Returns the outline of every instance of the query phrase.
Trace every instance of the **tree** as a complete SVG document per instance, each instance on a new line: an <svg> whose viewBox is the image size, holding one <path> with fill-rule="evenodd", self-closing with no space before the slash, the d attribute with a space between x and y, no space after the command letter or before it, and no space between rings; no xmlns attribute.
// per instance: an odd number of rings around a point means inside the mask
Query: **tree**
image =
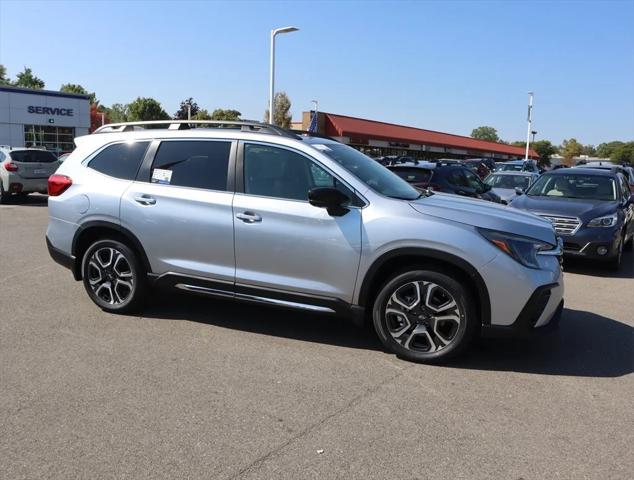
<svg viewBox="0 0 634 480"><path fill-rule="evenodd" d="M198 113L200 109L197 104L191 96L189 98L181 102L179 110L174 114L174 119L183 120L188 120L188 105L191 110L191 117L194 118L197 113Z"/></svg>
<svg viewBox="0 0 634 480"><path fill-rule="evenodd" d="M88 92L85 88L78 84L74 84L68 83L69 84L64 84L60 87L60 91L63 92L78 94L84 95L88 95L90 98L90 104L98 104L95 93Z"/></svg>
<svg viewBox="0 0 634 480"><path fill-rule="evenodd" d="M290 113L291 101L285 92L277 92L274 97L274 113L273 122L274 124L283 128L290 128L292 117ZM264 116L264 121L268 123L269 121L269 110L267 109Z"/></svg>
<svg viewBox="0 0 634 480"><path fill-rule="evenodd" d="M557 152L557 148L548 140L540 140L532 143L532 148L539 154L538 165L542 167L550 167L551 163L551 156Z"/></svg>
<svg viewBox="0 0 634 480"><path fill-rule="evenodd" d="M165 111L157 100L147 97L139 97L128 105L128 121L140 121L163 120L171 119L170 117Z"/></svg>
<svg viewBox="0 0 634 480"><path fill-rule="evenodd" d="M618 141L611 141L613 142L599 144L597 148L596 155L601 158L610 158L613 152L618 148L624 145L624 142Z"/></svg>
<svg viewBox="0 0 634 480"><path fill-rule="evenodd" d="M90 132L92 132L104 124L110 123L111 122L106 112L106 109L101 109L97 104L93 103L90 106L90 122L91 120ZM102 118L102 113L103 115L103 121Z"/></svg>
<svg viewBox="0 0 634 480"><path fill-rule="evenodd" d="M16 80L14 83L15 86L19 87L35 89L43 89L45 86L45 82L39 78L35 76L30 68L24 67L24 71L17 74L16 76Z"/></svg>
<svg viewBox="0 0 634 480"><path fill-rule="evenodd" d="M579 156L583 150L583 146L574 138L567 140L563 140L560 150L561 155L564 157L564 164L570 166L574 165L573 158Z"/></svg>
<svg viewBox="0 0 634 480"><path fill-rule="evenodd" d="M192 119L197 120L212 120L212 118L208 111L205 109L200 109L197 113L197 114L192 116Z"/></svg>
<svg viewBox="0 0 634 480"><path fill-rule="evenodd" d="M11 81L7 78L6 73L6 68L4 65L0 64L0 85L11 85Z"/></svg>
<svg viewBox="0 0 634 480"><path fill-rule="evenodd" d="M498 142L499 140L497 131L494 127L488 126L481 126L472 130L471 137L479 140L483 140L493 142Z"/></svg>
<svg viewBox="0 0 634 480"><path fill-rule="evenodd" d="M211 115L211 120L217 120L236 121L240 120L241 112L231 109L215 109Z"/></svg>
<svg viewBox="0 0 634 480"><path fill-rule="evenodd" d="M584 145L582 149L582 155L593 156L595 156L597 152L597 150L595 147L595 146L588 144L590 145Z"/></svg>
<svg viewBox="0 0 634 480"><path fill-rule="evenodd" d="M105 107L103 110L106 116L109 120L109 122L116 123L120 123L128 121L128 105L120 104L114 104L109 108Z"/></svg>
<svg viewBox="0 0 634 480"><path fill-rule="evenodd" d="M615 148L610 157L611 161L618 164L626 163L630 163L634 164L634 142L627 142Z"/></svg>

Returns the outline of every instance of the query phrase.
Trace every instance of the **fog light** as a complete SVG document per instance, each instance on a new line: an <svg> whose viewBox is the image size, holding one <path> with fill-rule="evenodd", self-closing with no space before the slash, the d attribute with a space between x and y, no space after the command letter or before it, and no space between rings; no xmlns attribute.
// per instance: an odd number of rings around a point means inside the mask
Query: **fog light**
<svg viewBox="0 0 634 480"><path fill-rule="evenodd" d="M603 255L607 254L608 250L608 248L604 246L601 246L597 248L597 252L599 255Z"/></svg>

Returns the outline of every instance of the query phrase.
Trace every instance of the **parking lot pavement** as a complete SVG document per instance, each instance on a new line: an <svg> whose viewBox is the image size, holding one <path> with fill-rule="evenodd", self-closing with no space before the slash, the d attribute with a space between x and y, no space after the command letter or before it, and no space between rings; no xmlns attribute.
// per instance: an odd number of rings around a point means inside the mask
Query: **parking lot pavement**
<svg viewBox="0 0 634 480"><path fill-rule="evenodd" d="M206 478L217 479L326 478L546 479L629 479L633 470L634 418L632 403L634 396L634 257L628 252L623 269L615 274L577 263L566 266L566 308L559 333L525 342L483 340L457 362L444 367L410 364L383 352L372 335L333 318L174 295L154 294L142 316L106 315L91 303L80 284L48 257L44 241L47 211L45 197L31 196L24 205L0 205L0 469L3 478Z"/></svg>

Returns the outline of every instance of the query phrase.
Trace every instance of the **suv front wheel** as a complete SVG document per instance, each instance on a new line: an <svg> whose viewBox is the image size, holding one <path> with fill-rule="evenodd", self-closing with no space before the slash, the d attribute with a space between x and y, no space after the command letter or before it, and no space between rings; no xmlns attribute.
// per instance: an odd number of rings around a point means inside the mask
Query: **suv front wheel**
<svg viewBox="0 0 634 480"><path fill-rule="evenodd" d="M452 278L439 272L426 270L414 270L396 275L382 287L375 301L372 314L375 329L384 346L398 356L412 361L428 363L441 362L457 355L465 349L476 333L478 321L470 291Z"/></svg>
<svg viewBox="0 0 634 480"><path fill-rule="evenodd" d="M147 280L145 273L134 251L124 244L116 240L108 239L96 241L85 252L82 263L83 284L92 301L106 311L116 313L124 313L134 311L140 307L145 296Z"/></svg>

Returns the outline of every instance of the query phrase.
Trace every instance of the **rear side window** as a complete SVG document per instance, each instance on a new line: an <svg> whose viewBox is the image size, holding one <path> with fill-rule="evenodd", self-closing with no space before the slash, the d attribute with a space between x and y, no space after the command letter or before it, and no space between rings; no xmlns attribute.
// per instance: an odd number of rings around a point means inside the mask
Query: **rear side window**
<svg viewBox="0 0 634 480"><path fill-rule="evenodd" d="M163 141L160 146L153 162L150 182L156 183L187 187L221 191L227 191L227 184L228 170L231 142L227 141Z"/></svg>
<svg viewBox="0 0 634 480"><path fill-rule="evenodd" d="M21 150L17 151L13 151L9 153L9 157L15 162L30 163L52 163L57 161L57 157L52 153L48 151L38 150Z"/></svg>
<svg viewBox="0 0 634 480"><path fill-rule="evenodd" d="M143 142L121 143L108 146L94 157L88 164L89 167L104 174L117 178L128 180L134 180L148 146L149 142Z"/></svg>

